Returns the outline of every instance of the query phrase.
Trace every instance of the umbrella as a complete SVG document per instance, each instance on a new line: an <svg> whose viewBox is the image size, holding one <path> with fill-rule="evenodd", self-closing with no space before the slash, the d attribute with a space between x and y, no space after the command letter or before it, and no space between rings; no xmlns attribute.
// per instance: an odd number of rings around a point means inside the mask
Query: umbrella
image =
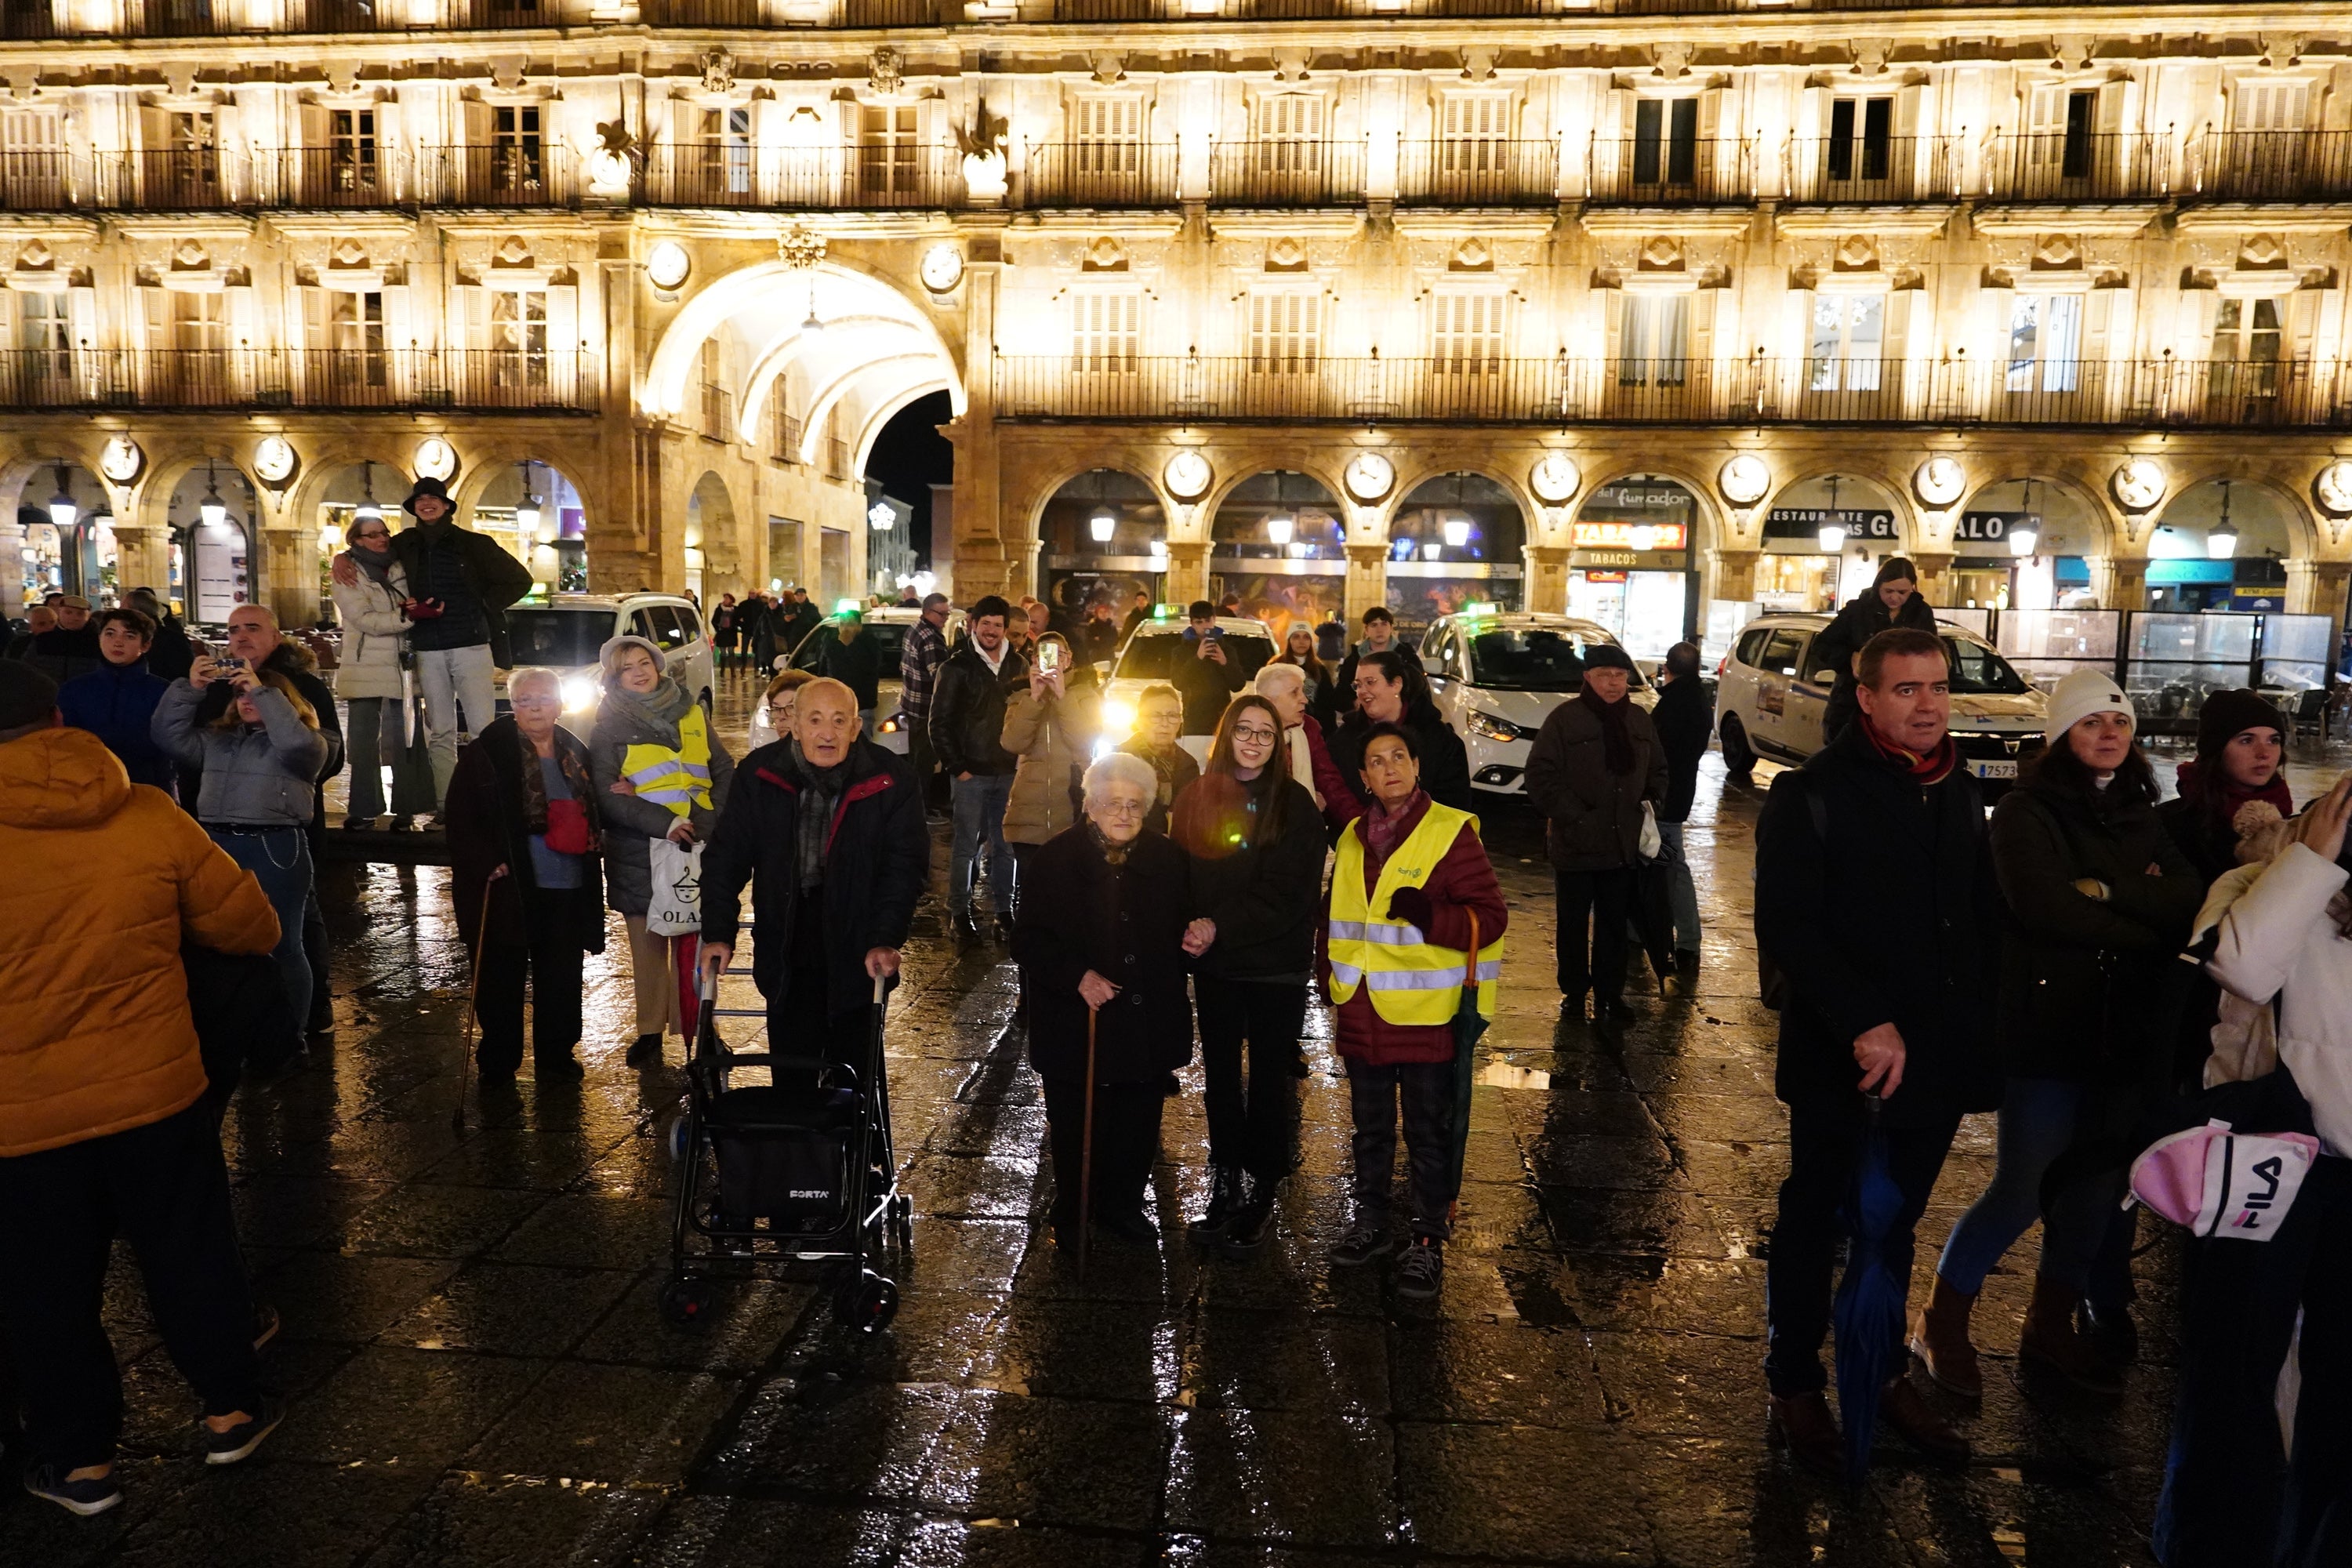
<svg viewBox="0 0 2352 1568"><path fill-rule="evenodd" d="M1465 978L1460 1003L1452 1024L1455 1047L1453 1064L1455 1093L1453 1141L1446 1189L1455 1208L1465 1168L1470 1111L1474 1089L1474 1047L1487 1027L1487 1021L1480 1015L1477 1004L1477 964L1480 947L1475 915L1472 915Z"/></svg>
<svg viewBox="0 0 2352 1568"><path fill-rule="evenodd" d="M1848 1266L1834 1300L1836 1379L1846 1444L1849 1484L1859 1486L1866 1474L1878 1405L1890 1373L1889 1363L1902 1336L1906 1281L1894 1278L1885 1259L1884 1244L1903 1206L1903 1195L1891 1175L1880 1098L1867 1094L1867 1126L1845 1218L1852 1233Z"/></svg>

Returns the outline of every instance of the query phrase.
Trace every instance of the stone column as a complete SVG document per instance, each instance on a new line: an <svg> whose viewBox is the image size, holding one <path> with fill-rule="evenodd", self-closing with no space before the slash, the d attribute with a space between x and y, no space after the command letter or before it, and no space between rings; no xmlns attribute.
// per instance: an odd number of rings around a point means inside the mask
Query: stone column
<svg viewBox="0 0 2352 1568"><path fill-rule="evenodd" d="M129 525L118 521L113 530L118 553L118 583L124 593L137 586L152 586L161 598L169 598L169 535L166 527ZM5 542L0 542L0 549L5 549Z"/></svg>
<svg viewBox="0 0 2352 1568"><path fill-rule="evenodd" d="M1208 596L1208 564L1212 546L1206 539L1171 540L1168 544L1168 564L1165 577L1164 600L1181 606Z"/></svg>
<svg viewBox="0 0 2352 1568"><path fill-rule="evenodd" d="M1948 599L1948 575L1956 557L1953 553L1914 551L1908 557L1919 574L1918 589L1931 606L1946 606Z"/></svg>
<svg viewBox="0 0 2352 1568"><path fill-rule="evenodd" d="M2301 559L2286 562L2287 580L2286 606L2290 613L2328 616L2331 624L2330 650L2338 649L2346 623L2347 587L2352 587L2352 561L2322 561Z"/></svg>
<svg viewBox="0 0 2352 1568"><path fill-rule="evenodd" d="M957 595L964 604L988 592L1017 595L1034 573L1034 549L1018 562L1004 535L1001 514L1003 477L993 411L993 366L996 304L1003 264L1000 235L974 235L967 263L963 373L967 395L966 412L946 431L954 447L951 547L934 536L933 554L952 554Z"/></svg>
<svg viewBox="0 0 2352 1568"><path fill-rule="evenodd" d="M2137 611L2147 607L2147 559L2094 554L2085 558L2092 585L2099 606L2109 610Z"/></svg>
<svg viewBox="0 0 2352 1568"><path fill-rule="evenodd" d="M12 505L0 517L0 614L14 616L19 612L23 600L23 552L26 545L26 534L17 521L16 510Z"/></svg>
<svg viewBox="0 0 2352 1568"><path fill-rule="evenodd" d="M1526 548L1524 607L1530 612L1564 615L1567 604L1567 585L1571 551L1566 546L1531 545Z"/></svg>
<svg viewBox="0 0 2352 1568"><path fill-rule="evenodd" d="M1755 550L1718 550L1711 552L1708 566L1712 578L1712 586L1705 591L1705 597L1737 602L1752 601L1756 593L1756 577L1762 552Z"/></svg>
<svg viewBox="0 0 2352 1568"><path fill-rule="evenodd" d="M273 520L258 531L263 564L260 577L261 595L283 628L314 624L320 613L319 567L315 535L310 531Z"/></svg>
<svg viewBox="0 0 2352 1568"><path fill-rule="evenodd" d="M1350 542L1345 546L1348 561L1344 619L1351 630L1360 625L1362 616L1370 608L1386 604L1386 565L1389 548L1385 542Z"/></svg>

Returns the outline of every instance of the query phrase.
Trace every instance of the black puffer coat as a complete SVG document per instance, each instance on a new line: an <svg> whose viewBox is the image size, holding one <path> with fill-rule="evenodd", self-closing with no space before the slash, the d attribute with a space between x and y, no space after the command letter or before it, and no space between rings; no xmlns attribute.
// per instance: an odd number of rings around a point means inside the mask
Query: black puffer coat
<svg viewBox="0 0 2352 1568"><path fill-rule="evenodd" d="M1306 981L1312 973L1326 847L1323 821L1310 791L1268 770L1250 787L1219 773L1205 773L1184 790L1174 806L1172 838L1189 861L1192 911L1216 923L1213 947L1193 963L1196 973L1223 980ZM1261 832L1256 820L1267 791L1284 791L1283 828L1271 837Z"/></svg>
<svg viewBox="0 0 2352 1568"><path fill-rule="evenodd" d="M2083 1081L2137 1078L2154 1056L2169 1059L2173 1032L2165 1016L2189 972L2176 961L2207 888L2150 805L2139 801L2095 802L2068 784L2031 781L2006 795L1994 809L1990 832L1995 866L2007 909L1998 1030L2003 1068L2010 1076ZM2102 901L2073 885L2087 877L2106 885L2110 895Z"/></svg>
<svg viewBox="0 0 2352 1568"><path fill-rule="evenodd" d="M1805 676L1824 668L1833 671L1836 679L1824 714L1824 740L1834 738L1858 713L1857 679L1853 668L1853 657L1877 634L1896 627L1933 632L1936 628L1935 614L1922 595L1916 593L1906 599L1900 613L1889 612L1874 586L1849 601L1813 643L1808 653Z"/></svg>
<svg viewBox="0 0 2352 1568"><path fill-rule="evenodd" d="M1193 914L1184 857L1166 837L1146 831L1129 845L1123 865L1114 867L1084 823L1037 846L1023 865L1024 885L1012 942L1027 1001L1030 1062L1043 1077L1084 1078L1088 1007L1076 988L1088 969L1123 988L1096 1019L1097 1082L1149 1083L1191 1060L1192 1031L1182 933Z"/></svg>

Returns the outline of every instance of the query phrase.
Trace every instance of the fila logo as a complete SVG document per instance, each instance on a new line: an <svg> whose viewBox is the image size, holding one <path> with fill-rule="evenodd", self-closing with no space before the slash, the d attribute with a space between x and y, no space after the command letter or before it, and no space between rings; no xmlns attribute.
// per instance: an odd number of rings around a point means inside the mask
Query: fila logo
<svg viewBox="0 0 2352 1568"><path fill-rule="evenodd" d="M2249 1193L2242 1202L2242 1212L2232 1224L2232 1228L2246 1230L2263 1228L2263 1213L2273 1206L2281 1184L2282 1160L2274 1156L2252 1164L2249 1173L2263 1184L2259 1191Z"/></svg>

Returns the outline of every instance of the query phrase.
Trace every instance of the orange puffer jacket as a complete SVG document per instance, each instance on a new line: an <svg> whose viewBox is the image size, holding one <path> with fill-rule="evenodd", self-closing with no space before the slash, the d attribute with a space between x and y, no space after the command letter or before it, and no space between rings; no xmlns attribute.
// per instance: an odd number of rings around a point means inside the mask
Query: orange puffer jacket
<svg viewBox="0 0 2352 1568"><path fill-rule="evenodd" d="M260 887L161 790L131 784L121 762L89 732L58 727L0 744L0 928L9 935L0 945L0 1158L28 1154L156 1122L193 1104L206 1087L180 956L183 931L203 945L236 953L267 953L278 942L279 925Z"/></svg>

